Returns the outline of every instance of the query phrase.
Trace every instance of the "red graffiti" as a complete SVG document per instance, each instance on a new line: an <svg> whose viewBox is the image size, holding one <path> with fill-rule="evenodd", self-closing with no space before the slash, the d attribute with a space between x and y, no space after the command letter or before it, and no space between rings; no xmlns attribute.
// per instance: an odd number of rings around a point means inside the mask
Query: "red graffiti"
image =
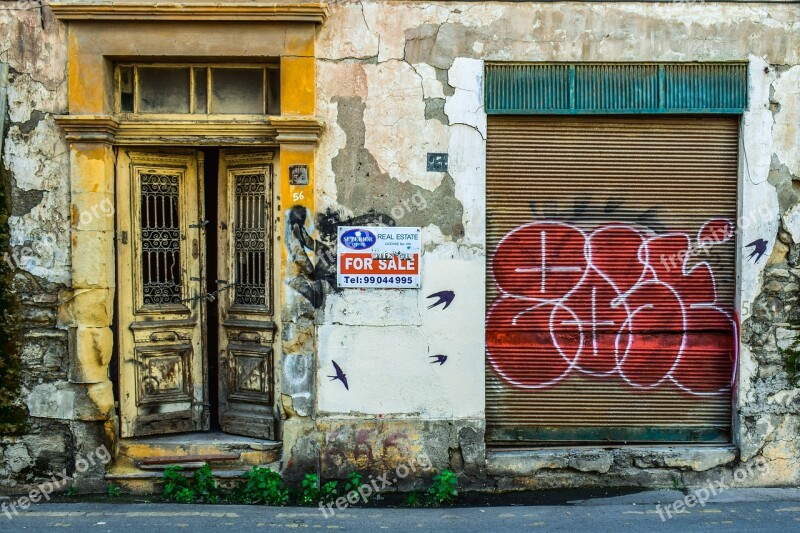
<svg viewBox="0 0 800 533"><path fill-rule="evenodd" d="M709 264L702 261L689 268L690 259L699 247L726 242L730 237L732 225L727 220L713 219L698 232L695 248L688 234L680 233L657 234L625 224L604 224L588 234L568 224L555 221L531 223L509 232L499 244L492 260L492 272L501 296L494 301L487 314L487 357L493 369L504 380L520 388L540 388L554 385L573 372L604 379L619 379L633 387L648 389L668 382L691 394L717 394L730 390L737 356L736 326L731 313L717 304L715 276Z"/></svg>

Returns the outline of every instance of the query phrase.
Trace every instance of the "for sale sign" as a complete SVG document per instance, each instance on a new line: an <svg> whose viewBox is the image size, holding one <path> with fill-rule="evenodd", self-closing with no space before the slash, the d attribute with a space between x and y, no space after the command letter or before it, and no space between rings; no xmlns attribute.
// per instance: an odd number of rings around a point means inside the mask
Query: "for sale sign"
<svg viewBox="0 0 800 533"><path fill-rule="evenodd" d="M421 233L420 228L410 227L379 227L373 226L359 227L345 226L338 228L337 259L337 282L339 287L400 288L420 288Z"/></svg>

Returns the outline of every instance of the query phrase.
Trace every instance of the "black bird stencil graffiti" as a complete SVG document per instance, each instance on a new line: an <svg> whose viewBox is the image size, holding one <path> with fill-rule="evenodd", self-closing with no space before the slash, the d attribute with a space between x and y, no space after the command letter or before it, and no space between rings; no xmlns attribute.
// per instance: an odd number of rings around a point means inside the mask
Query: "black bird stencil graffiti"
<svg viewBox="0 0 800 533"><path fill-rule="evenodd" d="M752 252L748 258L752 258L755 256L757 256L753 263L757 263L766 251L768 241L762 239L758 239L746 245L747 248L752 247L754 248Z"/></svg>
<svg viewBox="0 0 800 533"><path fill-rule="evenodd" d="M428 306L428 309L435 307L445 302L445 304L442 308L443 310L447 308L451 304L455 297L455 292L447 290L446 291L442 291L432 294L427 297L428 299L433 298L439 298L436 302Z"/></svg>
<svg viewBox="0 0 800 533"><path fill-rule="evenodd" d="M335 371L336 375L327 377L332 378L331 381L340 380L344 385L347 390L349 390L348 382L345 374L339 365L334 361L332 361Z"/></svg>
<svg viewBox="0 0 800 533"><path fill-rule="evenodd" d="M433 364L439 363L440 366L444 364L448 358L448 356L446 355L439 354L437 355L433 355L429 357L434 358L436 359L430 363Z"/></svg>

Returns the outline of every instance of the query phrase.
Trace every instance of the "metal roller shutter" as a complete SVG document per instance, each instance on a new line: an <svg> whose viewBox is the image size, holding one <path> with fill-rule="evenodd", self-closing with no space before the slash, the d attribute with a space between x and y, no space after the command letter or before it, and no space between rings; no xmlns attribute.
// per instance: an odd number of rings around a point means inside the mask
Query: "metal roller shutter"
<svg viewBox="0 0 800 533"><path fill-rule="evenodd" d="M488 123L487 158L487 439L497 444L520 442L725 442L730 439L732 383L738 344L733 306L735 279L735 222L737 199L738 116L522 116L492 115Z"/></svg>

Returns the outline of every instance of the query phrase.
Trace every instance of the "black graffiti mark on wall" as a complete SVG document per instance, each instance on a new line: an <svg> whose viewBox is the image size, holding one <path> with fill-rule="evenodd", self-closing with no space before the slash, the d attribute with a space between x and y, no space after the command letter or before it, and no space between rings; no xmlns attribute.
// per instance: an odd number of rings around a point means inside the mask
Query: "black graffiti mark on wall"
<svg viewBox="0 0 800 533"><path fill-rule="evenodd" d="M397 224L395 219L389 215L371 210L365 214L343 219L340 213L331 209L317 215L317 228L320 239L317 243L317 262L316 269L317 279L326 280L331 287L337 290L342 290L336 288L336 255L338 232L339 226L382 226L395 227Z"/></svg>
<svg viewBox="0 0 800 533"><path fill-rule="evenodd" d="M302 275L291 280L289 284L309 301L316 310L324 305L325 295L332 290L337 291L343 290L336 287L336 244L339 226L397 226L394 217L371 210L363 215L342 219L340 212L329 209L317 216L317 224L318 240L311 236L306 229L308 211L304 206L296 205L290 209L287 218L290 236L298 245L298 269ZM310 251L315 252L316 262L312 261L308 253Z"/></svg>
<svg viewBox="0 0 800 533"><path fill-rule="evenodd" d="M327 377L332 378L331 381L340 380L344 385L347 390L349 390L349 387L346 375L341 368L336 362L332 360L333 365L335 370L335 375L332 376L330 375Z"/></svg>
<svg viewBox="0 0 800 533"><path fill-rule="evenodd" d="M433 298L438 298L437 301L428 306L428 309L431 309L443 303L445 304L442 308L442 310L447 309L454 299L456 294L452 291L446 290L444 291L440 291L427 296L428 299Z"/></svg>
<svg viewBox="0 0 800 533"><path fill-rule="evenodd" d="M768 241L762 239L758 239L746 245L747 248L753 247L753 250L749 256L748 259L752 258L757 255L753 263L757 263L765 253Z"/></svg>
<svg viewBox="0 0 800 533"><path fill-rule="evenodd" d="M306 228L308 210L304 206L296 205L289 209L287 217L288 233L297 245L296 249L295 262L299 275L289 282L289 286L296 290L310 302L315 309L321 308L324 301L324 288L322 282L316 277L316 266L310 257L308 252L317 250L317 244L315 240L308 232Z"/></svg>
<svg viewBox="0 0 800 533"><path fill-rule="evenodd" d="M535 219L563 219L575 222L581 219L610 219L649 228L658 233L666 231L666 227L661 221L661 208L656 206L648 208L636 208L623 205L623 200L611 197L605 198L589 195L585 195L573 199L555 203L551 200L540 202L533 201L528 204Z"/></svg>

